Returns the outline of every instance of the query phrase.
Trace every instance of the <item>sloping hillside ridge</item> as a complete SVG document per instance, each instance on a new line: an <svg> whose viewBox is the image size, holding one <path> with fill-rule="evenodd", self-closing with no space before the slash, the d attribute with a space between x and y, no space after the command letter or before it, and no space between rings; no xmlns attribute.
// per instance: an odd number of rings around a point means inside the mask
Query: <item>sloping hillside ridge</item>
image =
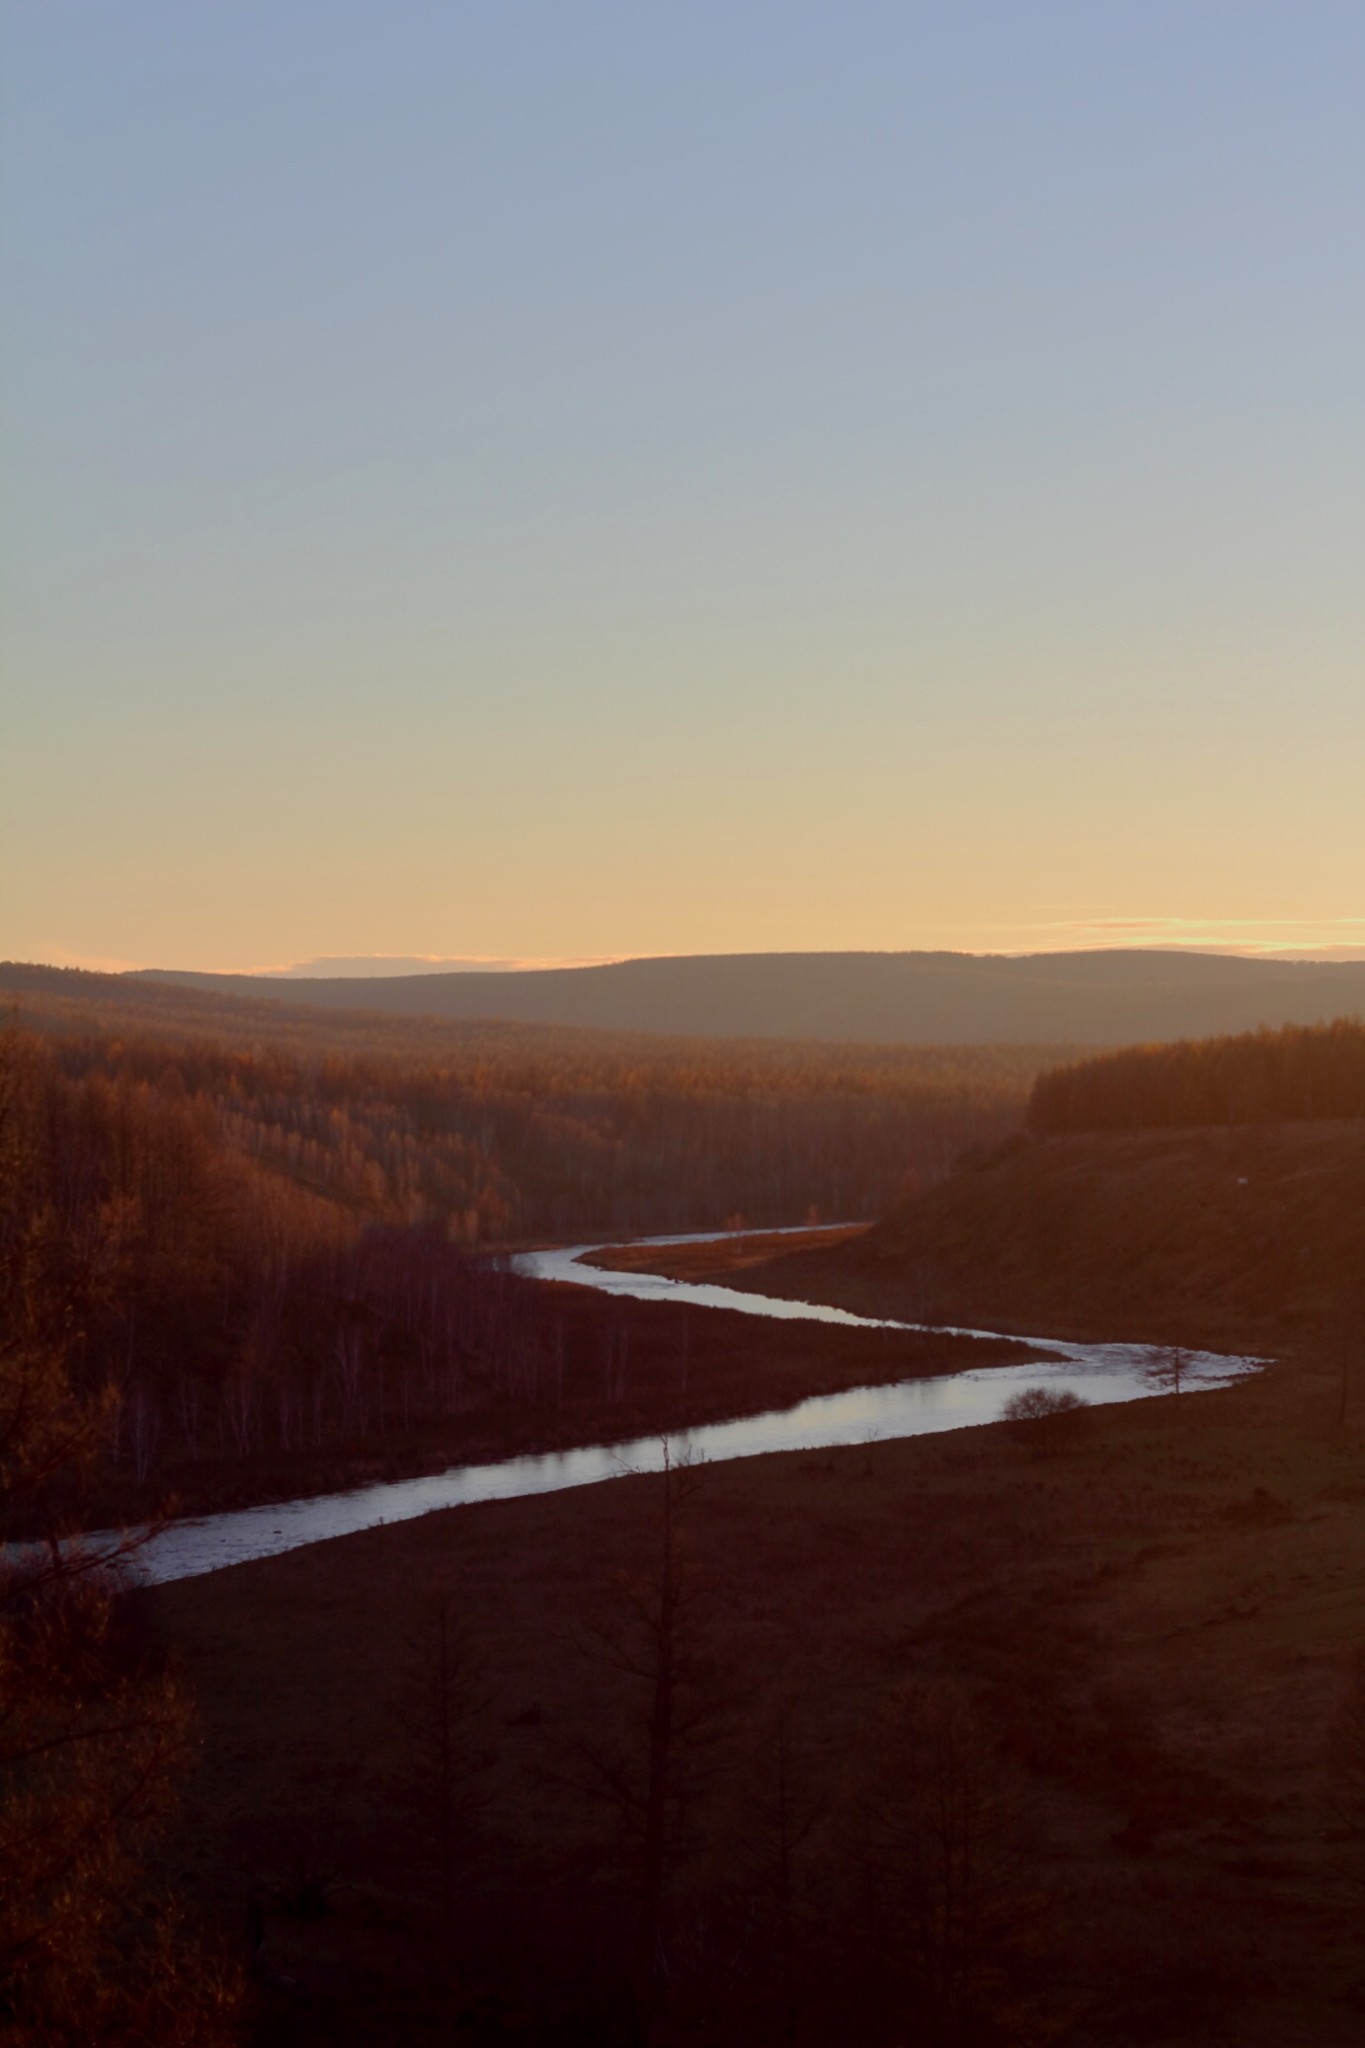
<svg viewBox="0 0 1365 2048"><path fill-rule="evenodd" d="M668 1033L922 1043L1044 1043L1107 1046L1311 1023L1365 1011L1365 962L1284 962L1166 950L1115 949L1030 956L976 955L928 952L769 954L645 958L587 967L510 972L450 972L369 979L268 977L147 970L145 978L228 996L300 1006Z"/></svg>
<svg viewBox="0 0 1365 2048"><path fill-rule="evenodd" d="M792 1255L744 1274L744 1285L775 1293L834 1302L862 1312L1035 1333L1231 1347L1279 1347L1300 1339L1365 1342L1365 1120L1245 1129L1112 1133L1014 1139L924 1194L904 1199L872 1230L824 1251Z"/></svg>

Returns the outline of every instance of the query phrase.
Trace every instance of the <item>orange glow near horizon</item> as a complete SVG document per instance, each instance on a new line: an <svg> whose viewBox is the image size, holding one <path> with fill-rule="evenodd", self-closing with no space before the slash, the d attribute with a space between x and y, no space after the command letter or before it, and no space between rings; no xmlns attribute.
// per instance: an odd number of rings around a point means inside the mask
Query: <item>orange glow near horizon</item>
<svg viewBox="0 0 1365 2048"><path fill-rule="evenodd" d="M318 958L562 962L668 954L922 949L1012 953L1121 944L1320 951L1365 944L1361 532L1365 517L1365 268L1350 265L1365 182L1360 10L1200 9L1088 9L935 9L811 10L777 34L767 9L573 10L425 9L402 36L376 11L113 8L11 8L1 186L12 295L4 732L0 753L0 953L19 958L265 971Z"/></svg>
<svg viewBox="0 0 1365 2048"><path fill-rule="evenodd" d="M1040 925L1025 932L959 933L949 939L929 932L919 943L901 947L869 947L869 951L940 951L1025 957L1060 952L1124 949L1218 952L1248 957L1340 961L1365 959L1365 919L1282 922L1258 926L1246 922L1151 918ZM204 972L245 973L278 978L306 975L321 977L476 971L533 971L605 965L631 958L661 957L658 953L531 958L385 954L320 957L266 965L229 963L209 958L134 960L97 956L79 957L56 947L42 953L41 963L115 974L150 967ZM759 949L721 948L705 949L725 953ZM855 950L831 948L789 950Z"/></svg>

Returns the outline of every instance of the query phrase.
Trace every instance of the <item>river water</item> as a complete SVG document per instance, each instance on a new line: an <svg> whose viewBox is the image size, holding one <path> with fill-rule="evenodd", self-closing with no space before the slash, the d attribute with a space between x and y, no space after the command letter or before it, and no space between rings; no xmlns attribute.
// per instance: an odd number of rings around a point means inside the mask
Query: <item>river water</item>
<svg viewBox="0 0 1365 2048"><path fill-rule="evenodd" d="M814 1451L953 1429L997 1421L1010 1397L1031 1387L1073 1391L1095 1406L1165 1393L1164 1355L1154 1347L1129 1344L1083 1344L1031 1337L1020 1341L1047 1354L1016 1365L976 1367L946 1375L813 1397L784 1410L699 1427L668 1439L669 1456L717 1461L780 1451ZM276 1555L300 1546L466 1504L548 1493L663 1467L664 1442L656 1436L614 1445L601 1445L451 1469L445 1473L170 1523L138 1553L136 1571L144 1582L162 1583ZM607 1294L790 1320L814 1320L846 1327L921 1330L937 1327L865 1318L843 1310L637 1273L616 1272L579 1263L596 1245L518 1254L513 1267L527 1278L591 1286ZM1201 1352L1184 1352L1180 1385L1188 1389L1222 1386L1256 1369L1262 1360ZM951 1330L943 1333L992 1337L992 1332ZM690 1241L673 1237L645 1240L660 1244ZM695 1234L693 1243L725 1233Z"/></svg>

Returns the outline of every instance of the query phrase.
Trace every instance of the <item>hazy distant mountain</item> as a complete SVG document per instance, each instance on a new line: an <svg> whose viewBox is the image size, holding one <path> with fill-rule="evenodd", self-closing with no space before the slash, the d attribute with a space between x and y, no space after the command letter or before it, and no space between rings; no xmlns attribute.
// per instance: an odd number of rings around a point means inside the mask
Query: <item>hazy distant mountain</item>
<svg viewBox="0 0 1365 2048"><path fill-rule="evenodd" d="M363 955L320 958L282 968L262 969L250 979L328 980L337 979L379 979L397 977L428 976L453 972L480 973L534 970L542 964L536 961L514 958L487 959L474 957L386 956Z"/></svg>
<svg viewBox="0 0 1365 2048"><path fill-rule="evenodd" d="M1099 1045L1206 1035L1365 1013L1365 962L1301 963L1179 951L1115 950L1013 957L938 953L824 953L669 957L572 968L355 977L282 978L142 969L147 977L220 994L389 1013L725 1036L756 1036L923 1043L1044 1042Z"/></svg>

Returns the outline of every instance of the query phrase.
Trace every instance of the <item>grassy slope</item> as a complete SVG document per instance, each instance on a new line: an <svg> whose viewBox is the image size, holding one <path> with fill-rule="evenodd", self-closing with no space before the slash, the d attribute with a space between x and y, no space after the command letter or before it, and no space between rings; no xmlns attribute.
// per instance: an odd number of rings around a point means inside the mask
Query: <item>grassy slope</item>
<svg viewBox="0 0 1365 2048"><path fill-rule="evenodd" d="M869 1312L1042 1332L1274 1349L1307 1337L1325 1338L1342 1326L1365 1333L1365 1122L1252 1129L1088 1135L1015 1142L924 1195L902 1203L882 1224L838 1247L785 1257L743 1275L746 1288L834 1301Z"/></svg>

